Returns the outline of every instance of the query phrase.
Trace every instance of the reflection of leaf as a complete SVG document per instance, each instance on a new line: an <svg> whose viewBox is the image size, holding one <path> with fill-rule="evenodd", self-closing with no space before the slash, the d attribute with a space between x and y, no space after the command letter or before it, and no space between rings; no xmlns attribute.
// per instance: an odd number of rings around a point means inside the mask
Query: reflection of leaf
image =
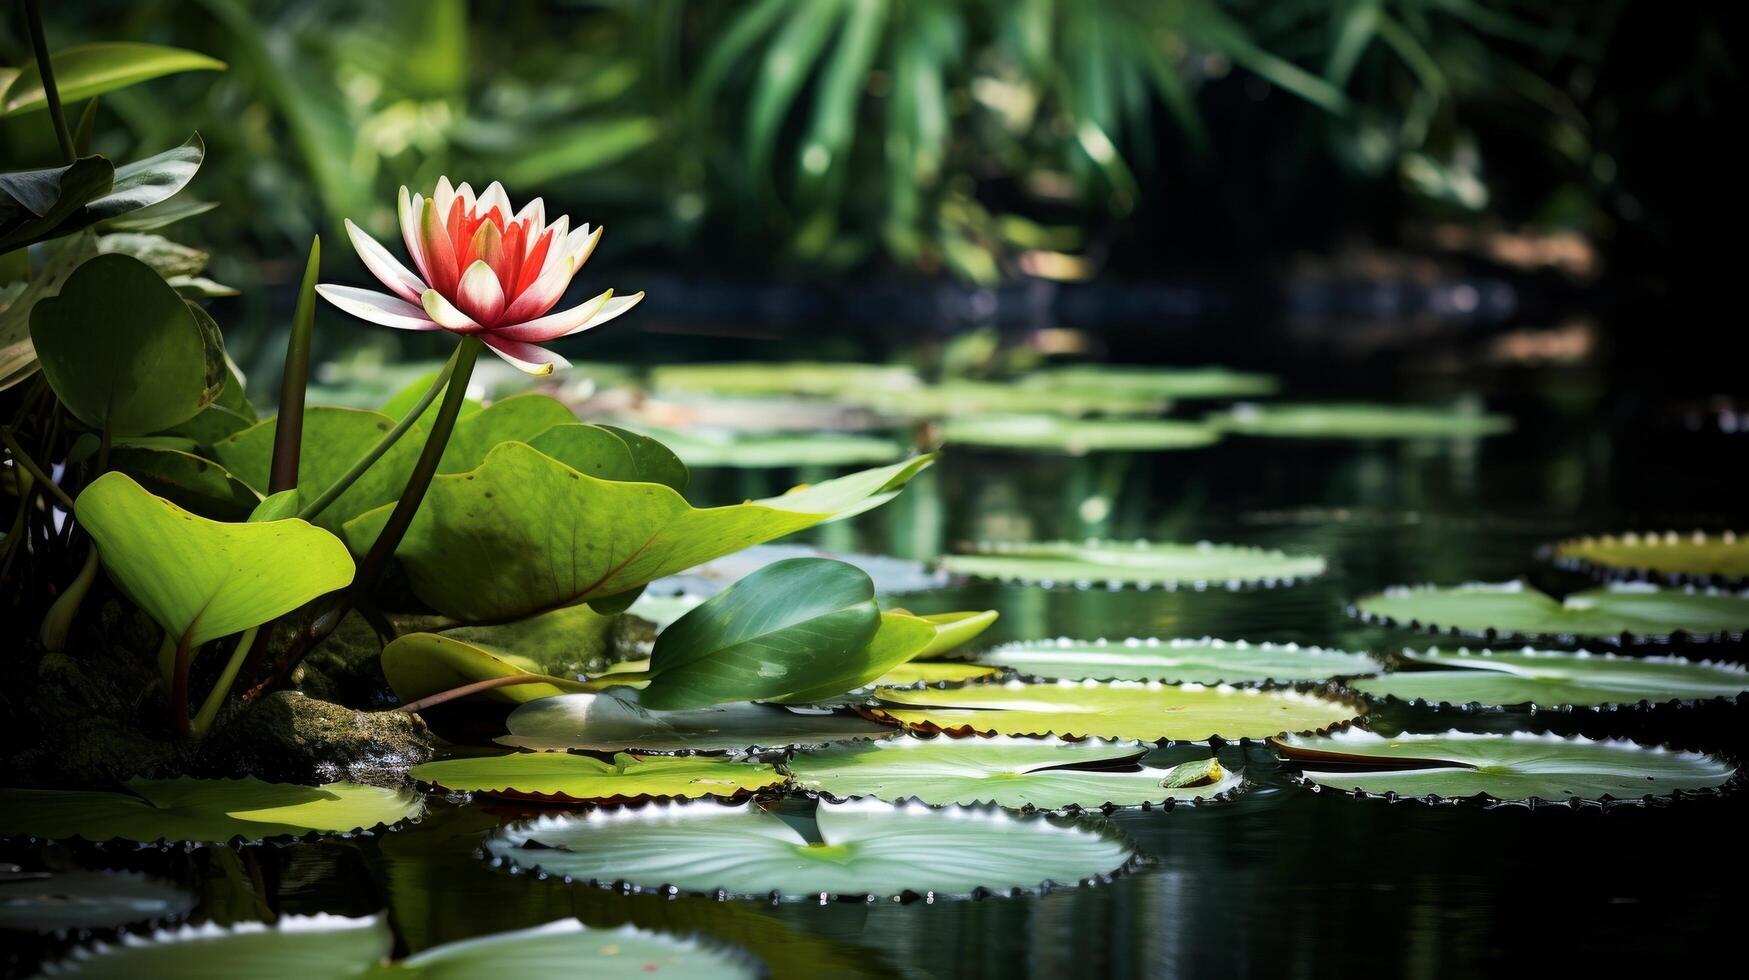
<svg viewBox="0 0 1749 980"><path fill-rule="evenodd" d="M1473 583L1450 588L1398 587L1356 600L1355 611L1365 617L1456 633L1514 636L1589 637L1602 639L1666 637L1679 632L1699 641L1739 635L1749 629L1749 596L1735 593L1660 588L1646 585L1621 585L1578 592L1558 601L1519 582Z"/></svg>
<svg viewBox="0 0 1749 980"><path fill-rule="evenodd" d="M69 871L0 877L0 929L42 933L81 930L111 929L147 922L163 922L183 917L196 906L195 896L166 881L131 872L92 870Z"/></svg>
<svg viewBox="0 0 1749 980"><path fill-rule="evenodd" d="M1319 738L1285 738L1272 744L1312 782L1334 789L1415 797L1465 798L1484 794L1499 800L1630 800L1717 788L1734 776L1734 767L1711 755L1646 747L1623 739L1602 741L1518 732L1509 734L1479 734L1454 731L1443 734L1403 734L1393 738L1356 730Z"/></svg>
<svg viewBox="0 0 1749 980"><path fill-rule="evenodd" d="M1423 652L1405 651L1401 655L1411 666L1432 668L1399 671L1349 683L1353 689L1369 697L1421 701L1433 704L1534 705L1538 708L1732 699L1749 694L1749 670L1737 664L1698 662L1675 656L1630 657L1583 652L1537 651L1442 651L1434 649Z"/></svg>
<svg viewBox="0 0 1749 980"><path fill-rule="evenodd" d="M552 802L622 803L651 798L733 798L783 783L785 778L774 766L711 756L665 757L641 757L621 753L610 761L564 752L526 752L500 756L460 758L424 763L412 769L413 778L453 792L478 792L496 796Z"/></svg>
<svg viewBox="0 0 1749 980"><path fill-rule="evenodd" d="M169 74L202 70L224 70L224 63L198 53L165 46L134 42L100 42L74 46L50 54L50 59L59 96L64 105ZM22 69L0 95L0 116L45 109L47 102L40 74L34 61Z"/></svg>
<svg viewBox="0 0 1749 980"><path fill-rule="evenodd" d="M933 457L924 457L822 483L773 499L697 510L666 485L601 481L582 474L522 443L496 446L477 470L436 477L398 553L416 594L439 612L466 620L502 619L630 591L654 579L833 518L849 516L888 500ZM346 537L361 548L374 539L389 511L386 505L347 522Z"/></svg>

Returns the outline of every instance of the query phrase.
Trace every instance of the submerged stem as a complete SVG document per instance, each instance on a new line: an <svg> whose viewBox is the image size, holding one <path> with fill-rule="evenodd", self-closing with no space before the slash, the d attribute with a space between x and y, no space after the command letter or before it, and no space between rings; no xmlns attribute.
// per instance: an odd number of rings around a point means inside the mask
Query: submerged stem
<svg viewBox="0 0 1749 980"><path fill-rule="evenodd" d="M195 738L203 737L207 733L226 699L237 675L253 646L259 627L251 627L242 634L228 662L191 723L191 733Z"/></svg>
<svg viewBox="0 0 1749 980"><path fill-rule="evenodd" d="M75 163L77 156L74 142L66 121L62 105L54 78L52 64L43 29L39 0L23 0L23 7L40 79L43 87L48 110L64 160L68 164Z"/></svg>
<svg viewBox="0 0 1749 980"><path fill-rule="evenodd" d="M462 350L460 346L418 401L391 429L344 474L296 515L303 520L312 520L352 485L373 465L417 422L426 409L446 387L454 372Z"/></svg>

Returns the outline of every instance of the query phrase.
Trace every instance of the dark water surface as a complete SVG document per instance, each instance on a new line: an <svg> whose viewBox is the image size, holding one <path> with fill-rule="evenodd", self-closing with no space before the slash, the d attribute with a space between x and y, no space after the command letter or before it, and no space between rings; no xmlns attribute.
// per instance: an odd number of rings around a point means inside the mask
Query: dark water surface
<svg viewBox="0 0 1749 980"><path fill-rule="evenodd" d="M203 896L194 918L233 921L299 913L390 914L403 951L575 915L592 926L625 923L715 936L751 949L779 976L1448 976L1599 967L1610 973L1691 962L1735 949L1745 909L1744 796L1654 807L1498 809L1360 800L1295 787L1263 749L1228 747L1224 755L1259 785L1226 805L1119 813L1111 817L1149 856L1144 868L1111 884L1025 898L904 904L782 904L626 895L492 870L476 854L483 834L519 811L442 803L418 825L376 839L170 854L129 854L56 846L7 857L27 864L127 866L183 879ZM1564 411L1558 384L1505 406L1521 418L1518 432L1499 439L1438 444L1232 441L1205 451L1080 459L954 452L885 509L815 535L822 544L927 558L966 540L1092 536L1252 543L1328 555L1332 572L1308 584L1241 591L1106 591L967 584L905 601L917 612L994 607L1003 613L988 642L1041 637L1203 636L1312 643L1380 653L1433 639L1364 625L1343 612L1351 598L1390 584L1529 578L1559 592L1584 583L1536 560L1537 546L1568 533L1741 525L1740 439L1686 433L1669 417L1617 412L1607 397ZM1382 730L1520 727L1619 734L1737 753L1749 708L1714 706L1697 712L1582 716L1376 711L1369 723ZM723 472L701 475L694 501L738 500L762 480ZM1698 651L1741 660L1741 647Z"/></svg>

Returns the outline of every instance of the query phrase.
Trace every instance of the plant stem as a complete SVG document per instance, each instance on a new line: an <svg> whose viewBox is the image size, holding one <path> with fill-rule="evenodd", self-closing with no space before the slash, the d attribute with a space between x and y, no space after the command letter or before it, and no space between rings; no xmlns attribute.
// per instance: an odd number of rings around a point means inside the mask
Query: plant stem
<svg viewBox="0 0 1749 980"><path fill-rule="evenodd" d="M318 274L320 257L320 239L317 235L312 241L289 336L276 423L269 487L269 494L295 488L298 484L303 420L314 324L315 280Z"/></svg>
<svg viewBox="0 0 1749 980"><path fill-rule="evenodd" d="M59 501L67 511L71 512L74 508L74 500L53 481L37 462L25 452L9 429L0 426L0 439L17 464L21 466Z"/></svg>
<svg viewBox="0 0 1749 980"><path fill-rule="evenodd" d="M305 520L312 520L342 494L376 462L414 425L452 377L461 353L461 346L457 350L416 404L368 451L343 475L317 498L302 509L297 516Z"/></svg>
<svg viewBox="0 0 1749 980"><path fill-rule="evenodd" d="M40 639L46 649L55 652L63 651L72 622L95 579L99 564L98 551L94 541L89 544L86 557L80 569L68 586L56 599L42 621L39 634Z"/></svg>
<svg viewBox="0 0 1749 980"><path fill-rule="evenodd" d="M44 35L39 0L22 0L28 30L30 34L39 74L43 87L47 106L65 162L71 165L77 158L75 146L65 118L57 87L54 80L50 55Z"/></svg>
<svg viewBox="0 0 1749 980"><path fill-rule="evenodd" d="M172 722L178 734L186 738L191 734L191 724L188 711L188 691L189 673L192 659L191 632L185 632L177 642L171 674L171 689L170 694Z"/></svg>
<svg viewBox="0 0 1749 980"><path fill-rule="evenodd" d="M229 660L190 725L191 734L197 738L205 736L223 705L239 671L253 646L259 627L251 627L242 634Z"/></svg>
<svg viewBox="0 0 1749 980"><path fill-rule="evenodd" d="M436 693L389 710L396 712L412 713L453 700L489 690L511 686L539 683L549 684L567 689L583 690L585 685L550 676L531 674L515 674L486 679Z"/></svg>

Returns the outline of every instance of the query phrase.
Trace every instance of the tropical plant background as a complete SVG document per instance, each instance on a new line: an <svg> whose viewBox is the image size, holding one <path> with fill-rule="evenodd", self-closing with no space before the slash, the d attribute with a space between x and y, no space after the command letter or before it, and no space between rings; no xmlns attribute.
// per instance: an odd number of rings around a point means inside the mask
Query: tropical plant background
<svg viewBox="0 0 1749 980"><path fill-rule="evenodd" d="M1726 7L1649 5L1619 0L802 0L469 3L465 0L152 0L88 0L49 11L57 45L122 36L223 55L228 71L178 75L102 99L97 150L122 159L174 146L198 128L210 149L196 194L228 205L198 220L215 279L238 286L256 307L273 300L251 286L290 282L311 232L335 233L346 215L380 235L392 230L395 187L487 174L613 229L604 247L618 260L761 280L839 275L940 278L971 284L1242 266L1348 241L1525 230L1670 253L1685 217L1707 206L1673 171L1723 169L1695 147L1743 84L1726 40L1734 17ZM0 150L20 167L54 160L54 140L39 118L0 119ZM22 37L0 33L0 64L29 60ZM251 307L240 319L265 323L266 311Z"/></svg>

